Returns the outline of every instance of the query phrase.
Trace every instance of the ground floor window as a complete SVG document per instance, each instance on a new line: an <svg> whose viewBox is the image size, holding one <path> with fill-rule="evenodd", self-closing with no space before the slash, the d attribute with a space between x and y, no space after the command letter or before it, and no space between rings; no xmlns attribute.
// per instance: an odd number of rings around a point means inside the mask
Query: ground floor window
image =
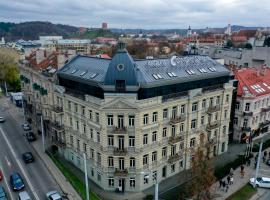
<svg viewBox="0 0 270 200"><path fill-rule="evenodd" d="M98 179L98 181L101 181L101 174L99 172L97 177Z"/></svg>
<svg viewBox="0 0 270 200"><path fill-rule="evenodd" d="M171 173L174 173L175 171L175 164L172 164L171 167Z"/></svg>
<svg viewBox="0 0 270 200"><path fill-rule="evenodd" d="M109 177L108 182L109 187L113 187L114 185L114 178L110 178Z"/></svg>
<svg viewBox="0 0 270 200"><path fill-rule="evenodd" d="M130 178L130 186L131 188L135 188L135 178Z"/></svg>
<svg viewBox="0 0 270 200"><path fill-rule="evenodd" d="M224 143L223 141L222 146L221 152L224 152L225 150L225 141Z"/></svg>

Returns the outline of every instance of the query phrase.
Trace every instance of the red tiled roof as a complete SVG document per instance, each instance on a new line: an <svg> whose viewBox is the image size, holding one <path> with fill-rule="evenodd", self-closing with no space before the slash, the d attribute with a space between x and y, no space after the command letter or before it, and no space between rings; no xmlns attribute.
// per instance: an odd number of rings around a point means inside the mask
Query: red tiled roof
<svg viewBox="0 0 270 200"><path fill-rule="evenodd" d="M249 93L254 96L259 96L263 95L268 94L270 93L270 69L265 67L260 69L249 68L234 70L235 78L239 81L238 84L237 96L241 96L245 93L244 92L247 94Z"/></svg>
<svg viewBox="0 0 270 200"><path fill-rule="evenodd" d="M108 54L100 54L100 58L108 59L112 59L111 58Z"/></svg>

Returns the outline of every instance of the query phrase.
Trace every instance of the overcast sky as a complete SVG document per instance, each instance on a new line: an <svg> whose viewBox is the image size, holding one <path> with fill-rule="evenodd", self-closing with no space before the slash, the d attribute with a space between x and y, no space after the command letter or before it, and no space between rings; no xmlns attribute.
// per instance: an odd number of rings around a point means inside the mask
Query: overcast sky
<svg viewBox="0 0 270 200"><path fill-rule="evenodd" d="M49 21L55 23L59 23L79 26L92 27L100 27L102 22L107 22L109 27L118 28L187 28L189 24L193 28L218 27L225 27L228 23L247 26L270 26L270 4L269 0L0 0L0 21L11 22L38 21Z"/></svg>

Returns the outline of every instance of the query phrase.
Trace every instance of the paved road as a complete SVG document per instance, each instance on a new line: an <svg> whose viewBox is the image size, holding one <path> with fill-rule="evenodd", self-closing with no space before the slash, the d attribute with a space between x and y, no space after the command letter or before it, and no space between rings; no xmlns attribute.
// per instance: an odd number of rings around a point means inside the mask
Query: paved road
<svg viewBox="0 0 270 200"><path fill-rule="evenodd" d="M26 185L25 189L30 195L33 199L40 200L45 199L45 193L51 190L56 190L60 191L59 187L44 165L43 162L34 151L32 147L23 136L23 131L19 124L16 120L12 118L8 111L8 105L0 104L0 116L6 117L6 122L0 124L0 166L4 174L4 179L0 185L4 185L4 187L8 194L11 200L17 199L18 194L10 189L9 182L9 175L15 171L19 172L22 176ZM35 158L35 162L26 165L22 160L22 153L31 151Z"/></svg>

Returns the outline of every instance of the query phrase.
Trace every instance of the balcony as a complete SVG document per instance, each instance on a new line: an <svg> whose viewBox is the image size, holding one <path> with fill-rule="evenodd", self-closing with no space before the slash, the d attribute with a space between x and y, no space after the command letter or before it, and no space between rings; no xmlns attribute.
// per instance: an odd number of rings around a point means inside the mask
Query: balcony
<svg viewBox="0 0 270 200"><path fill-rule="evenodd" d="M214 105L216 106L209 106L208 110L207 111L208 115L209 114L216 112L220 110L220 106L218 105Z"/></svg>
<svg viewBox="0 0 270 200"><path fill-rule="evenodd" d="M57 146L61 148L65 148L66 146L66 142L59 139L52 139L52 144Z"/></svg>
<svg viewBox="0 0 270 200"><path fill-rule="evenodd" d="M215 122L207 124L206 129L209 131L216 128L220 126L220 122L216 121L218 122Z"/></svg>
<svg viewBox="0 0 270 200"><path fill-rule="evenodd" d="M253 112L243 112L243 116L253 116Z"/></svg>
<svg viewBox="0 0 270 200"><path fill-rule="evenodd" d="M170 124L173 125L174 125L181 122L185 121L186 117L184 115L180 115L182 116L172 117L170 120Z"/></svg>
<svg viewBox="0 0 270 200"><path fill-rule="evenodd" d="M269 112L270 110L270 105L269 107L263 108L262 107L261 112Z"/></svg>
<svg viewBox="0 0 270 200"><path fill-rule="evenodd" d="M168 144L172 144L171 145L184 140L184 136L173 136L175 137L172 136L170 137L168 142L170 143Z"/></svg>
<svg viewBox="0 0 270 200"><path fill-rule="evenodd" d="M59 132L62 131L64 131L64 125L61 124L57 122L52 122L51 125L52 128Z"/></svg>
<svg viewBox="0 0 270 200"><path fill-rule="evenodd" d="M177 153L177 154L170 156L169 155L168 163L172 164L173 163L181 159L183 156L182 154Z"/></svg>
<svg viewBox="0 0 270 200"><path fill-rule="evenodd" d="M52 106L52 111L58 114L63 114L63 107L57 106Z"/></svg>
<svg viewBox="0 0 270 200"><path fill-rule="evenodd" d="M124 156L128 153L127 152L126 148L122 149L116 148L115 147L113 152L115 156Z"/></svg>
<svg viewBox="0 0 270 200"><path fill-rule="evenodd" d="M242 127L242 131L249 132L251 132L251 128L249 127Z"/></svg>
<svg viewBox="0 0 270 200"><path fill-rule="evenodd" d="M206 141L206 146L211 146L217 144L217 137L212 137L214 138L208 138L207 143Z"/></svg>
<svg viewBox="0 0 270 200"><path fill-rule="evenodd" d="M126 134L127 132L127 131L126 127L114 127L113 129L113 133L116 134Z"/></svg>
<svg viewBox="0 0 270 200"><path fill-rule="evenodd" d="M128 173L127 169L119 170L121 169L116 169L114 173L115 176L120 176L121 177L129 175L128 174Z"/></svg>

